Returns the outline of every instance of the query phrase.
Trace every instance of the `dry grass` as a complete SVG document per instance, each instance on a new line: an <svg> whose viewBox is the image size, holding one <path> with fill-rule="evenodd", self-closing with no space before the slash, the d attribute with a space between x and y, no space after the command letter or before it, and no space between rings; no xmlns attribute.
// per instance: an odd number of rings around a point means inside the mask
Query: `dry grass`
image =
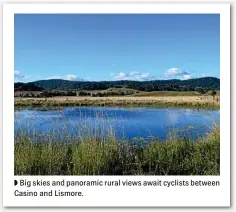
<svg viewBox="0 0 236 212"><path fill-rule="evenodd" d="M87 101L85 100L98 101L157 101L176 102L202 102L200 103L207 102L217 102L215 101L214 101L212 96L144 96L146 97L138 96L132 96L112 97L93 97L87 96L89 97L72 96L70 97L64 96L60 97L55 97L47 98L47 101L57 101L61 102L66 101ZM45 98L27 98L15 97L15 101L19 101L38 100L45 100Z"/></svg>
<svg viewBox="0 0 236 212"><path fill-rule="evenodd" d="M162 96L197 96L201 95L197 92L191 91L186 92L172 91L152 91L150 92L140 92L133 95L136 96L141 96L139 97L144 96L142 97L149 96L155 97Z"/></svg>
<svg viewBox="0 0 236 212"><path fill-rule="evenodd" d="M141 97L129 96L124 97L62 97L40 98L27 98L15 97L15 106L22 106L20 107L29 106L41 107L62 106L163 106L169 107L173 106L178 107L187 107L204 108L219 109L220 105L219 97L216 97L214 101L212 96L154 96Z"/></svg>

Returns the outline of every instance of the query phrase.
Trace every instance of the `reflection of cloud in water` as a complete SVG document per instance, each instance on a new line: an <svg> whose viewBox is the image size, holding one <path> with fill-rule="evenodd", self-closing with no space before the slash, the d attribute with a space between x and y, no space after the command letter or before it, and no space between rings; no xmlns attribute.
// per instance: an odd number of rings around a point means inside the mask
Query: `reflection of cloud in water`
<svg viewBox="0 0 236 212"><path fill-rule="evenodd" d="M167 117L170 122L172 125L176 125L179 121L180 113L178 110L169 109L167 115L168 113Z"/></svg>

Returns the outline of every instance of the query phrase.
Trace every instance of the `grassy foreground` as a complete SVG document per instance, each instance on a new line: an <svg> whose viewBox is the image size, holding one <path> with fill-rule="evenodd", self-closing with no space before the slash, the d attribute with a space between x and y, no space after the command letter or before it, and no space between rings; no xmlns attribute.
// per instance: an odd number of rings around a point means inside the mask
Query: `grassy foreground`
<svg viewBox="0 0 236 212"><path fill-rule="evenodd" d="M71 144L66 144L62 142L49 143L49 142L39 144L31 143L29 137L23 135L15 139L15 149L14 155L15 165L14 169L15 175L220 175L220 129L216 127L209 134L195 142L190 140L185 140L182 138L170 138L165 142L161 142L157 141L149 143L145 145L136 145L126 141L122 142L118 142L112 137L107 137L106 141L99 141L95 139L74 140Z"/></svg>

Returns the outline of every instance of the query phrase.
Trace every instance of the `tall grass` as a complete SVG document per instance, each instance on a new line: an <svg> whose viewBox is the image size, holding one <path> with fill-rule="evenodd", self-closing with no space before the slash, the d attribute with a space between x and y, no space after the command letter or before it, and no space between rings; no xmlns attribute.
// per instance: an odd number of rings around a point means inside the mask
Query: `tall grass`
<svg viewBox="0 0 236 212"><path fill-rule="evenodd" d="M164 143L157 140L147 143L141 144L137 144L127 141L117 141L114 135L105 136L101 141L95 137L75 137L69 144L61 141L53 142L47 141L40 143L32 142L30 138L27 134L22 133L15 138L15 153L14 151L15 166L14 171L16 175L220 175L220 129L216 127L204 137L194 141L189 139L169 137Z"/></svg>

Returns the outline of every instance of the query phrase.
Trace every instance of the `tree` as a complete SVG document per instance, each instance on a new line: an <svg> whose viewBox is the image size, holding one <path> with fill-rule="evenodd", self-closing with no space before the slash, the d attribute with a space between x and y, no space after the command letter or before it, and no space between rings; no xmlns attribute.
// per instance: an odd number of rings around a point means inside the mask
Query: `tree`
<svg viewBox="0 0 236 212"><path fill-rule="evenodd" d="M216 94L217 94L215 90L213 90L212 89L211 94L213 98L214 101L215 99Z"/></svg>
<svg viewBox="0 0 236 212"><path fill-rule="evenodd" d="M201 87L197 87L196 86L195 91L203 95L204 94L206 93L206 89L205 89Z"/></svg>
<svg viewBox="0 0 236 212"><path fill-rule="evenodd" d="M103 96L103 94L99 92L98 92L96 96L101 97Z"/></svg>

